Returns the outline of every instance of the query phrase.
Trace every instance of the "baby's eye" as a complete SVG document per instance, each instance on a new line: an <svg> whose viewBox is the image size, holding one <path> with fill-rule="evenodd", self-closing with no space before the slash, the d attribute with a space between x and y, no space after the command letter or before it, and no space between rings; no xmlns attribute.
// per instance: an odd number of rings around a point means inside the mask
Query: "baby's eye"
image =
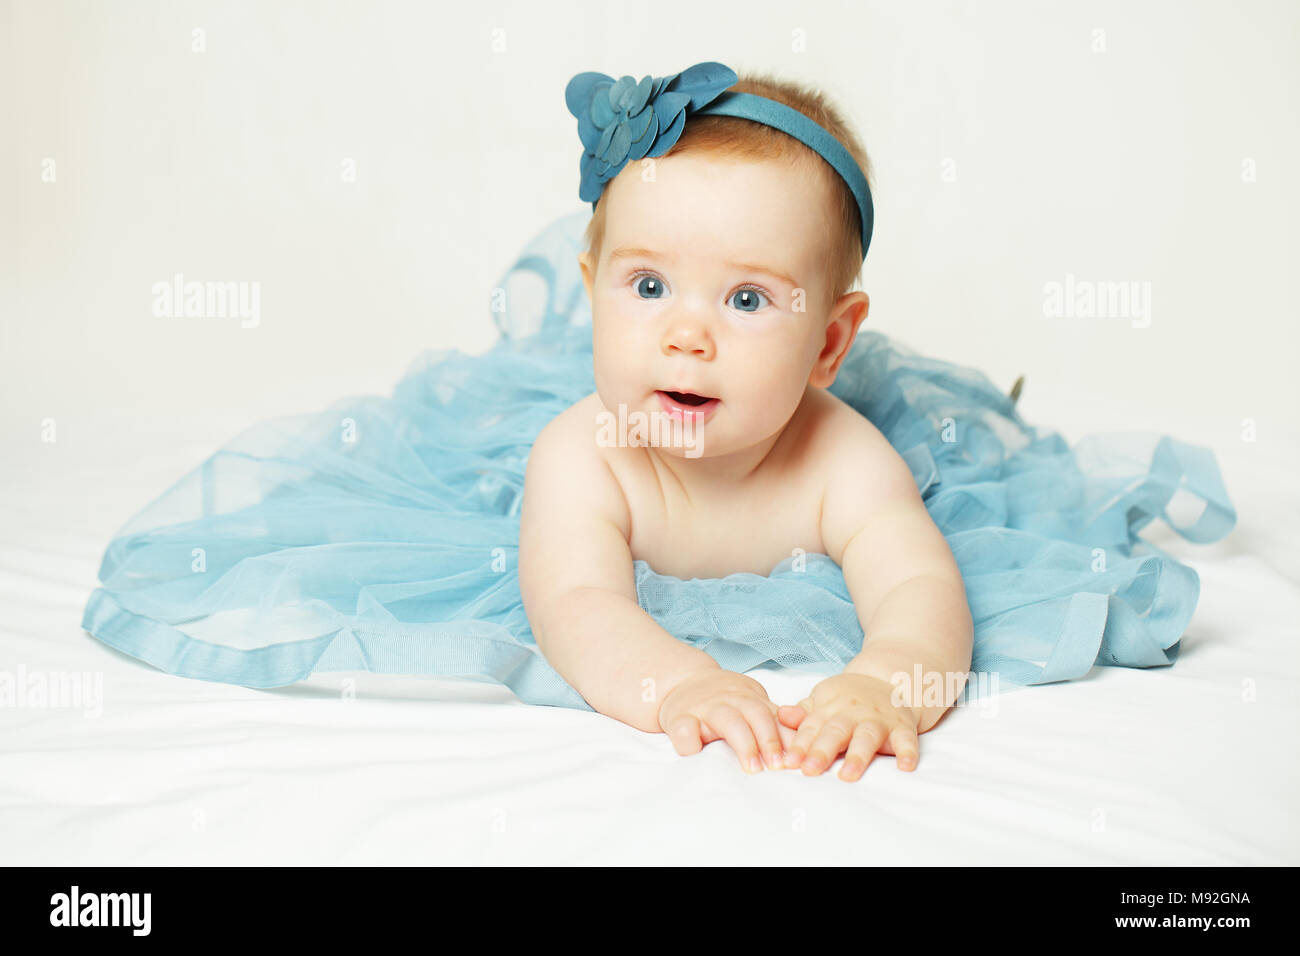
<svg viewBox="0 0 1300 956"><path fill-rule="evenodd" d="M653 299L662 297L664 290L663 282L655 276L650 274L642 273L636 278L635 287L638 294L643 298Z"/></svg>
<svg viewBox="0 0 1300 956"><path fill-rule="evenodd" d="M755 312L761 307L762 301L767 301L767 296L757 288L750 286L739 288L732 296L732 300L739 311L748 312Z"/></svg>

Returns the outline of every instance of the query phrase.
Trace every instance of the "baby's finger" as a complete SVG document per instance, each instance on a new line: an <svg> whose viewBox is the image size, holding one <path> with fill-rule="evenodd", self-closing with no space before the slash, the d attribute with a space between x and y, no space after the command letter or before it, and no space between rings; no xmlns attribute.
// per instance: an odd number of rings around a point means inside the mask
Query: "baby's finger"
<svg viewBox="0 0 1300 956"><path fill-rule="evenodd" d="M782 745L775 717L772 712L770 702L756 700L741 706L742 711L748 719L766 763L769 768L774 770L783 768L783 758Z"/></svg>
<svg viewBox="0 0 1300 956"><path fill-rule="evenodd" d="M744 715L729 704L720 704L708 715L707 723L723 737L736 754L746 772L762 772L762 763L758 754L758 746L752 730Z"/></svg>
<svg viewBox="0 0 1300 956"><path fill-rule="evenodd" d="M786 750L785 763L786 768L800 767L826 718L814 710L801 722L793 742Z"/></svg>
<svg viewBox="0 0 1300 956"><path fill-rule="evenodd" d="M693 715L686 714L671 721L669 727L669 737L679 755L691 755L700 751L702 747L700 723Z"/></svg>
<svg viewBox="0 0 1300 956"><path fill-rule="evenodd" d="M901 770L914 770L918 762L919 748L918 736L913 728L905 726L898 726L892 732L889 739L896 756L896 766Z"/></svg>
<svg viewBox="0 0 1300 956"><path fill-rule="evenodd" d="M781 705L777 712L780 722L785 726L793 729L797 729L809 712L800 705Z"/></svg>
<svg viewBox="0 0 1300 956"><path fill-rule="evenodd" d="M784 756L789 750L793 744L796 737L796 731L782 724L778 724L778 731L780 735L783 754L782 767L786 766Z"/></svg>
<svg viewBox="0 0 1300 956"><path fill-rule="evenodd" d="M886 728L877 722L864 721L857 725L845 755L844 765L841 770L840 778L847 781L859 780L878 751L886 735Z"/></svg>
<svg viewBox="0 0 1300 956"><path fill-rule="evenodd" d="M808 775L816 775L828 768L845 748L853 735L853 721L843 714L834 716L824 724L808 751L802 766L803 772Z"/></svg>

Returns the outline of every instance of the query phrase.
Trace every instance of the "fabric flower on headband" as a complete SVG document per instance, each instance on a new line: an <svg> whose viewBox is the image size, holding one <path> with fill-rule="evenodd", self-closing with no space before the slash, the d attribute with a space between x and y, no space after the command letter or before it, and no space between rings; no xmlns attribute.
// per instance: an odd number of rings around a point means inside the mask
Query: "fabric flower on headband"
<svg viewBox="0 0 1300 956"><path fill-rule="evenodd" d="M618 79L596 72L583 72L570 79L565 91L566 108L578 119L578 133L584 148L581 165L580 199L593 203L600 197L606 183L615 177L629 161L660 156L671 150L683 131L687 115L710 103L738 80L737 74L723 63L705 62L665 77L644 76L639 82L627 75Z"/></svg>

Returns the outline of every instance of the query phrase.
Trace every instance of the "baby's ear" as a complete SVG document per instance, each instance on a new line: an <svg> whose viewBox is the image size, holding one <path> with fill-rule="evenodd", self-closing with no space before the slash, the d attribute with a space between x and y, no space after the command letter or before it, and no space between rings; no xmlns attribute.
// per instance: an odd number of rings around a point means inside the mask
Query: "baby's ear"
<svg viewBox="0 0 1300 956"><path fill-rule="evenodd" d="M856 291L845 294L835 305L834 312L849 319L854 337L860 325L866 320L869 310L869 297L865 292Z"/></svg>
<svg viewBox="0 0 1300 956"><path fill-rule="evenodd" d="M865 319L869 309L869 298L865 292L856 291L845 294L833 304L826 326L826 341L809 382L818 387L829 387L834 381L840 367L852 347L858 328Z"/></svg>
<svg viewBox="0 0 1300 956"><path fill-rule="evenodd" d="M591 297L591 288L594 275L594 266L590 251L584 251L577 256L582 275L584 284L589 301Z"/></svg>

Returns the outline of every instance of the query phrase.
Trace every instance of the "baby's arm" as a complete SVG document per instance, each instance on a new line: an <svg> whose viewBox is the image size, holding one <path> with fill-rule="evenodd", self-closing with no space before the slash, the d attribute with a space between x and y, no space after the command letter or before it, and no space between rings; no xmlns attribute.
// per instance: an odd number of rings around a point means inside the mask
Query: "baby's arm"
<svg viewBox="0 0 1300 956"><path fill-rule="evenodd" d="M639 606L629 545L630 517L625 498L606 462L593 450L594 428L584 430L567 414L544 428L531 449L526 474L520 533L520 585L525 609L539 648L556 671L598 711L647 732L659 733L660 702L689 675L722 670L711 656L676 639Z"/></svg>
<svg viewBox="0 0 1300 956"><path fill-rule="evenodd" d="M928 731L956 700L970 666L973 642L972 620L960 572L946 539L930 517L906 463L874 426L862 418L853 439L841 444L823 496L822 535L830 556L840 565L865 635L862 650L844 670L888 681L900 671L911 681L918 663L924 680L942 679L943 703L926 706L911 705L919 717L917 733ZM919 696L927 685L911 688Z"/></svg>

